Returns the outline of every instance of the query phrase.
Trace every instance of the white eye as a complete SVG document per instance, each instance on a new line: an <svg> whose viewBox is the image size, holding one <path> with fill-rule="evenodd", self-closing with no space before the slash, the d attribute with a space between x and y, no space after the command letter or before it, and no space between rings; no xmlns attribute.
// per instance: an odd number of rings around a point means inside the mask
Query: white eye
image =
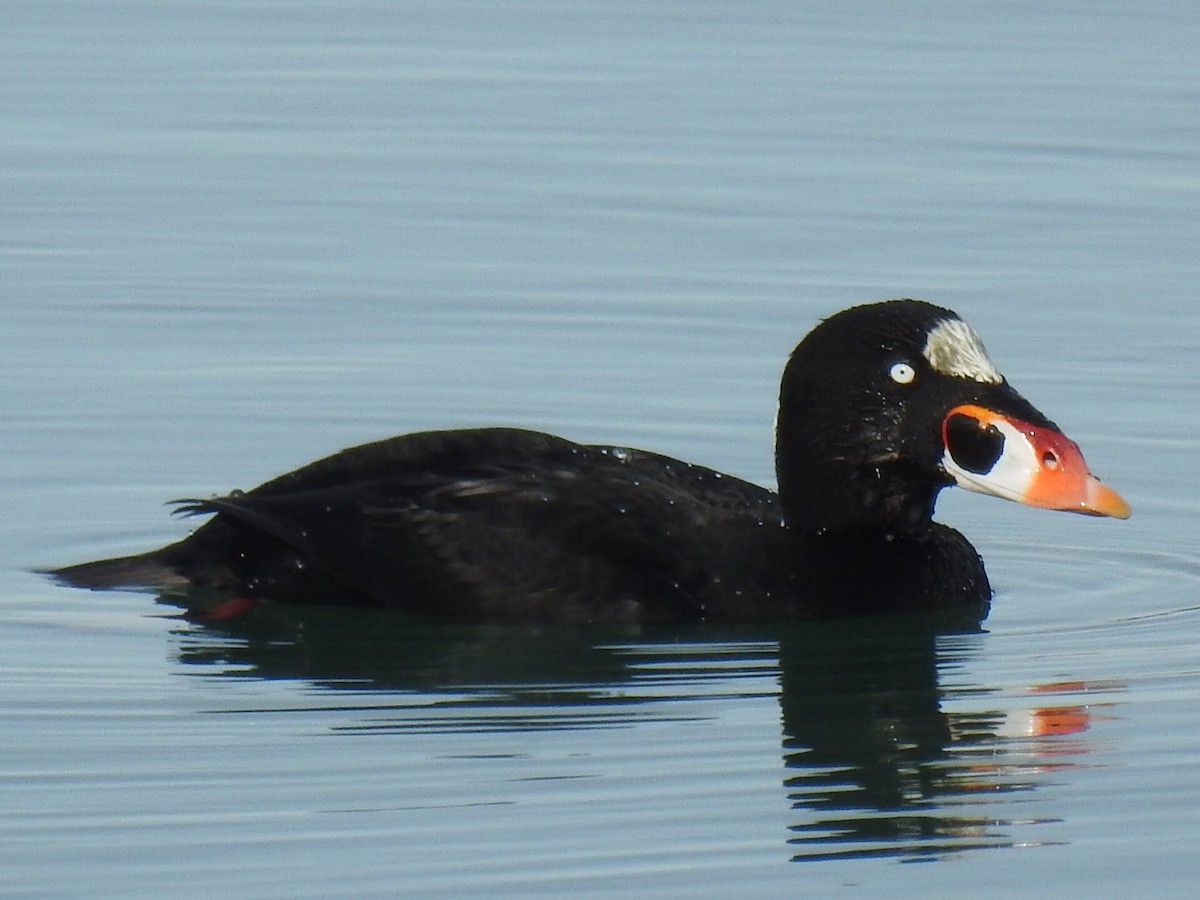
<svg viewBox="0 0 1200 900"><path fill-rule="evenodd" d="M893 381L899 384L909 384L915 379L916 375L915 369L910 365L903 362L893 364L888 372Z"/></svg>

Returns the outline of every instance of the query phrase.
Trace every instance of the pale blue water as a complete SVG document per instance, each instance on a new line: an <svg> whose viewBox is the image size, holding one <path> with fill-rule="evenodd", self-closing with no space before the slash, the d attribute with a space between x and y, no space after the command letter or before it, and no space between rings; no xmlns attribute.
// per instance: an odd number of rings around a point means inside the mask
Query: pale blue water
<svg viewBox="0 0 1200 900"><path fill-rule="evenodd" d="M1196 476L1200 264L1200 8L1171 2L1116 9L1087 4L607 3L53 3L0 11L0 275L4 300L0 345L0 893L18 896L1002 896L1187 895L1200 875L1194 844L1200 821L1200 477ZM56 588L27 570L151 546L184 533L162 501L247 486L347 444L424 427L512 423L667 452L768 484L775 381L788 350L818 318L846 305L903 294L953 306L979 329L1007 377L1081 444L1094 468L1134 505L1130 522L1085 520L949 492L939 510L983 552L999 594L983 633L933 635L893 624L612 634L402 626L387 617L317 612L220 630L183 623L145 594L94 595Z"/></svg>

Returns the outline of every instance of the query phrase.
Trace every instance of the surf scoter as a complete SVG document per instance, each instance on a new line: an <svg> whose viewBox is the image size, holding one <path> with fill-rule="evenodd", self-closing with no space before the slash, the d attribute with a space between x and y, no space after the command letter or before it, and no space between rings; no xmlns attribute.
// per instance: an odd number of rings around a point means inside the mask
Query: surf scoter
<svg viewBox="0 0 1200 900"><path fill-rule="evenodd" d="M67 584L99 589L149 587L226 597L205 614L219 618L261 601L393 608L466 621L648 622L699 619L735 621L978 607L984 613L992 595L981 559L961 533L931 520L937 494L951 484L1030 505L1124 519L1130 510L1122 498L1091 475L1076 444L1016 392L993 365L975 331L951 310L907 298L855 307L825 319L795 348L783 373L776 428L777 493L731 476L644 450L581 444L547 434L505 427L414 433L347 449L246 491L208 499L177 501L180 513L213 516L188 537L148 553L69 566L50 573Z"/></svg>

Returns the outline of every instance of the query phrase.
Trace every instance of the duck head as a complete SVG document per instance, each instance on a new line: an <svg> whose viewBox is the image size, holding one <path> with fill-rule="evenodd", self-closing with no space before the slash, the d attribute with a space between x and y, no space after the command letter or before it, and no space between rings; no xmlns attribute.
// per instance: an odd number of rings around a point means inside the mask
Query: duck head
<svg viewBox="0 0 1200 900"><path fill-rule="evenodd" d="M905 533L929 524L938 492L951 484L1029 505L1099 516L1128 517L1131 511L1123 499L1091 474L1077 445L1010 386L991 361L977 333L953 311L915 300L896 300L850 308L823 321L794 350L783 375L776 431L777 477L785 521L793 529L815 533L866 529Z"/></svg>

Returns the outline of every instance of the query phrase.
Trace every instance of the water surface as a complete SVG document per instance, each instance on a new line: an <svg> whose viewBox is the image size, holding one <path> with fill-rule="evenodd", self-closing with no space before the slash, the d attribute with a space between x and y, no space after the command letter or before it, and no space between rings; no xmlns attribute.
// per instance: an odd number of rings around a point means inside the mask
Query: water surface
<svg viewBox="0 0 1200 900"><path fill-rule="evenodd" d="M5 300L0 342L0 496L7 514L0 526L0 871L12 895L163 896L798 896L1187 894L1197 878L1200 592L1194 384L1200 380L1197 16L1183 3L1101 11L1089 5L931 3L900 16L887 4L363 3L62 3L1 14L0 258ZM94 595L55 588L28 569L144 548L185 533L162 501L245 487L337 448L408 429L511 423L674 454L769 485L776 378L789 349L821 317L849 303L918 295L957 309L979 329L1008 379L1082 444L1092 466L1134 505L1130 522L1086 520L948 492L938 511L981 549L999 594L982 630L915 621L633 632L447 627L366 613L275 610L222 629L186 623L148 594Z"/></svg>

